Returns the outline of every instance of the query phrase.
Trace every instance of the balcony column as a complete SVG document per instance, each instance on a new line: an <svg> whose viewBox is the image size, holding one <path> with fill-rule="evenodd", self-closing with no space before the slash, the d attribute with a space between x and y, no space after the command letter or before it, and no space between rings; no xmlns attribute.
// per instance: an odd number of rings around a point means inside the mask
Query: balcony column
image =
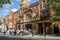
<svg viewBox="0 0 60 40"><path fill-rule="evenodd" d="M16 26L18 30L18 23Z"/></svg>
<svg viewBox="0 0 60 40"><path fill-rule="evenodd" d="M23 25L22 27L22 24L20 24L22 30Z"/></svg>
<svg viewBox="0 0 60 40"><path fill-rule="evenodd" d="M46 36L45 29L46 27L44 25L44 21L43 23L43 34L45 38Z"/></svg>
<svg viewBox="0 0 60 40"><path fill-rule="evenodd" d="M24 31L25 29L25 22L23 25Z"/></svg>
<svg viewBox="0 0 60 40"><path fill-rule="evenodd" d="M24 14L24 22L26 22L26 14Z"/></svg>

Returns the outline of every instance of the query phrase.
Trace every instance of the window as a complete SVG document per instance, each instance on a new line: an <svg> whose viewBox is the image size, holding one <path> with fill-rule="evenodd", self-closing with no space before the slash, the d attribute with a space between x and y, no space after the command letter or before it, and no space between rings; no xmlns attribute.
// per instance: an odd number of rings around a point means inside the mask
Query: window
<svg viewBox="0 0 60 40"><path fill-rule="evenodd" d="M12 22L9 22L9 24L12 24Z"/></svg>
<svg viewBox="0 0 60 40"><path fill-rule="evenodd" d="M9 16L9 19L13 17L11 16Z"/></svg>
<svg viewBox="0 0 60 40"><path fill-rule="evenodd" d="M39 16L39 13L37 13L36 16Z"/></svg>
<svg viewBox="0 0 60 40"><path fill-rule="evenodd" d="M18 17L23 18L23 13L20 13L20 16Z"/></svg>
<svg viewBox="0 0 60 40"><path fill-rule="evenodd" d="M45 7L46 6L46 2L42 2L42 7Z"/></svg>
<svg viewBox="0 0 60 40"><path fill-rule="evenodd" d="M38 8L37 4L35 7L34 5L34 9Z"/></svg>
<svg viewBox="0 0 60 40"><path fill-rule="evenodd" d="M35 9L31 8L29 9L33 10Z"/></svg>
<svg viewBox="0 0 60 40"><path fill-rule="evenodd" d="M13 17L11 16L10 14L9 19Z"/></svg>
<svg viewBox="0 0 60 40"><path fill-rule="evenodd" d="M38 8L38 5L36 5L36 8Z"/></svg>
<svg viewBox="0 0 60 40"><path fill-rule="evenodd" d="M34 6L34 10L36 7L37 6Z"/></svg>
<svg viewBox="0 0 60 40"><path fill-rule="evenodd" d="M9 19L13 17L11 16L13 15L9 14Z"/></svg>
<svg viewBox="0 0 60 40"><path fill-rule="evenodd" d="M6 21L7 24L10 22Z"/></svg>
<svg viewBox="0 0 60 40"><path fill-rule="evenodd" d="M36 17L36 13L33 13L32 16L34 19Z"/></svg>
<svg viewBox="0 0 60 40"><path fill-rule="evenodd" d="M27 20L32 18L32 15L31 14L27 14L26 17Z"/></svg>

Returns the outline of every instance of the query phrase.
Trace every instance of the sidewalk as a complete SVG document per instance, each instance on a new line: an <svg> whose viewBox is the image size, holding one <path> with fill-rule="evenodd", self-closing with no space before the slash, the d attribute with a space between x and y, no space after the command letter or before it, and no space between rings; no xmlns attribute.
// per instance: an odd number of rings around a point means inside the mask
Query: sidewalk
<svg viewBox="0 0 60 40"><path fill-rule="evenodd" d="M13 38L20 38L31 39L29 38L34 39L38 39L42 38L45 39L43 38L50 39L60 39L60 36L54 36L46 35L46 37L43 36L45 35L33 35L35 36L30 35L26 35L22 36L18 35L1 35L0 33L0 36L10 37L8 38L12 37Z"/></svg>
<svg viewBox="0 0 60 40"><path fill-rule="evenodd" d="M43 35L34 35L33 37L32 35L18 36L18 37L21 37L21 38L32 38L32 39L40 39L40 38L43 38L44 39L44 38L47 38L47 39L60 39L60 37L57 36L50 36L50 35L46 35L46 37L43 36ZM17 37L17 36L16 37Z"/></svg>

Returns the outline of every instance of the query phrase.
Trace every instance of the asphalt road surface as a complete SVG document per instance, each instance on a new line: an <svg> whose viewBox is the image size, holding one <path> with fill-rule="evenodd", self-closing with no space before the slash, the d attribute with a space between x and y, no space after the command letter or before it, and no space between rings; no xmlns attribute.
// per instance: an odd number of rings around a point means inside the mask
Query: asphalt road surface
<svg viewBox="0 0 60 40"><path fill-rule="evenodd" d="M34 39L28 38L30 39L19 38L15 38L3 36L0 36L0 40L60 40L60 39L48 39L45 38L43 39L44 38Z"/></svg>

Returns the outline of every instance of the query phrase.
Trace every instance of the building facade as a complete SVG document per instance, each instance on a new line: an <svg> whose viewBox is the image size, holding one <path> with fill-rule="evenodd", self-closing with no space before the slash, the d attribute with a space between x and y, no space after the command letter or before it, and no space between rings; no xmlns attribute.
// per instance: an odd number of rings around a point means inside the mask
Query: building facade
<svg viewBox="0 0 60 40"><path fill-rule="evenodd" d="M10 12L8 16L5 17L5 24L8 30L8 28L15 28L16 28L20 30L22 29L27 30L31 29L32 30L34 34L45 34L43 33L49 34L56 33L60 33L60 27L59 29L60 25L60 21L59 24L58 23L55 27L54 25L58 22L55 22L54 24L51 22L49 20L50 17L55 15L53 11L49 12L51 13L47 12L49 10L46 10L47 5L48 1L46 0L40 0L40 1L29 5L29 1L27 0L21 0L21 5L20 6L21 8L16 12ZM7 25L6 23L7 21ZM7 26L8 24L8 27ZM58 25L59 25L59 26L58 27Z"/></svg>

